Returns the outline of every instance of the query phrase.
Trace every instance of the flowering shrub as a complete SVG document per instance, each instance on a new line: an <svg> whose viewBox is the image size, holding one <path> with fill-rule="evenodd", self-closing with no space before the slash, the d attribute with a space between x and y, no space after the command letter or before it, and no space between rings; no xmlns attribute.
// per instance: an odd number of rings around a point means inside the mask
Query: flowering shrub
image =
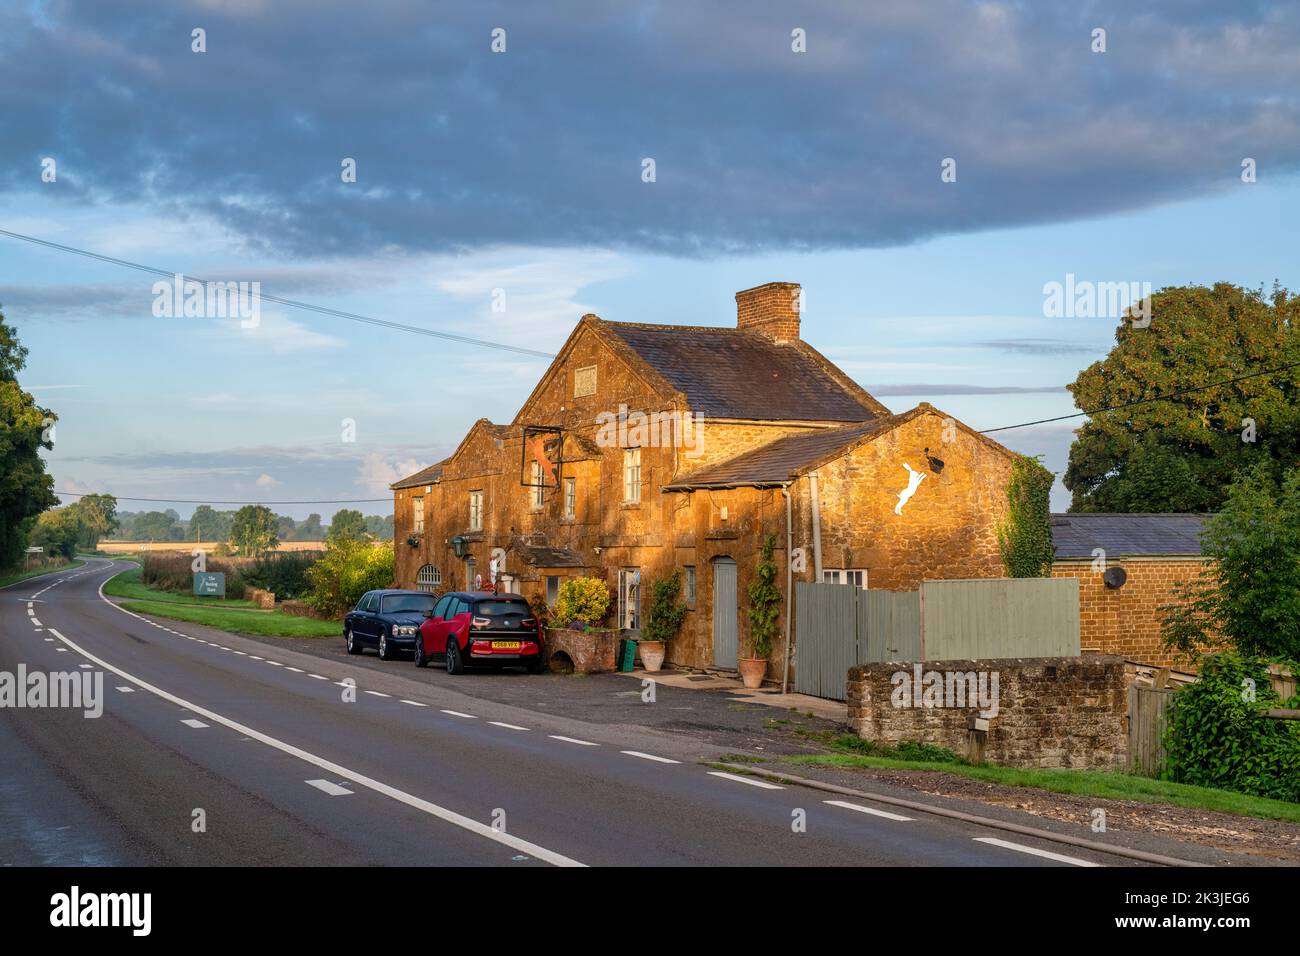
<svg viewBox="0 0 1300 956"><path fill-rule="evenodd" d="M569 578L561 584L555 606L551 614L551 625L557 627L567 627L574 622L582 622L586 624L600 624L608 612L611 601L610 590L603 580L589 577Z"/></svg>

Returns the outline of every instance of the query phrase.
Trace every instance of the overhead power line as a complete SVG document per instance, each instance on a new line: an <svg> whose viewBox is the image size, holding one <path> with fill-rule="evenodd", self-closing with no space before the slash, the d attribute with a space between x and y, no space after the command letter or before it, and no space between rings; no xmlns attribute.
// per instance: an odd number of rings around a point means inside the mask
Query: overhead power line
<svg viewBox="0 0 1300 956"><path fill-rule="evenodd" d="M1294 362L1285 365L1208 384L1181 389L1166 394L1135 400L1117 405L1104 407L1060 416L983 430L980 434L985 434L1055 422L1086 416L1091 416L1130 408L1161 401L1168 401L1186 395L1254 378L1275 374L1300 366L1300 362Z"/></svg>
<svg viewBox="0 0 1300 956"><path fill-rule="evenodd" d="M108 492L99 492L81 493L61 491L55 491L55 495L82 497L102 494L110 496L119 501L149 502L175 504L216 505L302 505L351 504L391 503L392 498L358 499L283 500L279 501L239 501L204 499L178 499L162 497L137 497L114 495Z"/></svg>
<svg viewBox="0 0 1300 956"><path fill-rule="evenodd" d="M335 309L261 292L257 295L261 300L350 321L482 347L548 359L555 357L552 353L400 323ZM0 228L0 235L59 251L167 278L178 276L203 284L206 280L174 270L166 270L57 243Z"/></svg>

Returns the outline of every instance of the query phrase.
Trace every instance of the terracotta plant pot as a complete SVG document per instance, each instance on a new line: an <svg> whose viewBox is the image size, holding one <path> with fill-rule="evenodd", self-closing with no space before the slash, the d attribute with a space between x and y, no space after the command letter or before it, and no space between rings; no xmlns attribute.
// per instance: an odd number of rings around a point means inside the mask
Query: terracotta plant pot
<svg viewBox="0 0 1300 956"><path fill-rule="evenodd" d="M659 641L639 641L636 646L643 664L647 672L657 672L661 669L665 656L665 642Z"/></svg>
<svg viewBox="0 0 1300 956"><path fill-rule="evenodd" d="M767 661L763 659L755 659L741 658L738 662L738 667L745 689L756 689L761 687L767 666Z"/></svg>

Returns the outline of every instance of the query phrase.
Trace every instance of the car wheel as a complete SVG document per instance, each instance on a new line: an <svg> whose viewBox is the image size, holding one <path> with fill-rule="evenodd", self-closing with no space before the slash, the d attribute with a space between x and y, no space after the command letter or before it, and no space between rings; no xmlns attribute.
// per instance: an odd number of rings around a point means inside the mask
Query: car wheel
<svg viewBox="0 0 1300 956"><path fill-rule="evenodd" d="M413 659L416 667L420 668L424 668L428 665L428 660L424 652L422 636L417 633L415 643Z"/></svg>
<svg viewBox="0 0 1300 956"><path fill-rule="evenodd" d="M350 627L346 632L345 637L347 653L354 655L359 654L363 651L360 643L356 640L353 632Z"/></svg>
<svg viewBox="0 0 1300 956"><path fill-rule="evenodd" d="M388 644L387 633L381 630L378 646L378 654L381 660L387 661L392 659L392 655Z"/></svg>
<svg viewBox="0 0 1300 956"><path fill-rule="evenodd" d="M446 670L448 674L455 675L463 674L465 666L460 651L457 641L454 635L450 635L448 639L446 653Z"/></svg>

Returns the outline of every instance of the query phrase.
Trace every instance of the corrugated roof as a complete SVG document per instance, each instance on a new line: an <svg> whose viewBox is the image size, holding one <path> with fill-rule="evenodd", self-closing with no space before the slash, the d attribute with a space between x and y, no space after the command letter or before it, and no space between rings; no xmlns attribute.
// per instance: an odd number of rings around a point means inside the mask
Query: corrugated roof
<svg viewBox="0 0 1300 956"><path fill-rule="evenodd" d="M438 482L442 476L445 460L430 466L390 485L391 489L396 490L426 485Z"/></svg>
<svg viewBox="0 0 1300 956"><path fill-rule="evenodd" d="M1093 558L1093 549L1102 548L1109 558L1151 556L1201 556L1200 536L1210 515L1179 513L1168 514L1086 513L1061 513L1052 515L1052 532L1056 559Z"/></svg>
<svg viewBox="0 0 1300 956"><path fill-rule="evenodd" d="M821 462L865 437L888 426L889 421L867 421L844 427L817 429L807 433L783 437L727 461L708 466L673 481L666 488L674 491L705 487L723 487L747 485L778 485L790 480L806 469Z"/></svg>
<svg viewBox="0 0 1300 956"><path fill-rule="evenodd" d="M761 334L729 328L649 325L603 321L603 325L672 386L687 397L692 412L708 417L759 420L859 422L876 417L882 408L805 342L778 344Z"/></svg>

